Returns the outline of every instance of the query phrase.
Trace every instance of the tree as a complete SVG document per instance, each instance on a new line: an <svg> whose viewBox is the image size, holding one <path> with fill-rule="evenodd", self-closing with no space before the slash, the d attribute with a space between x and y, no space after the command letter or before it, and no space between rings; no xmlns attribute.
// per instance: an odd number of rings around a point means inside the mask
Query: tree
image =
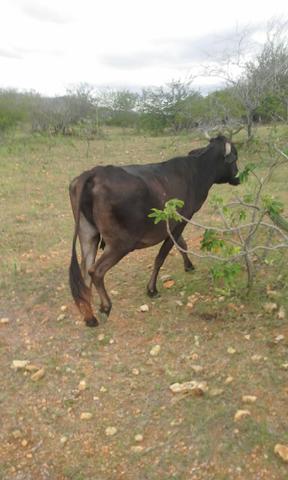
<svg viewBox="0 0 288 480"><path fill-rule="evenodd" d="M284 107L286 119L288 108L288 89L287 85L288 77L288 55L287 32L287 23L274 22L269 25L266 34L266 40L260 49L251 40L251 31L247 30L235 35L235 41L230 52L224 51L219 59L205 68L203 74L220 78L224 81L231 94L241 107L248 139L252 139L254 118L262 113L269 111L270 118L273 118L273 108L277 107L275 112L280 118Z"/></svg>

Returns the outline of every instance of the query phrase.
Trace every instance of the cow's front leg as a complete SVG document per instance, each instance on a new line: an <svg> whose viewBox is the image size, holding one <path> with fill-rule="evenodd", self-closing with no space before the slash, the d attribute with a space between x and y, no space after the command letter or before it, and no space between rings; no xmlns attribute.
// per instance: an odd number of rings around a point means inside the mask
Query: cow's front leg
<svg viewBox="0 0 288 480"><path fill-rule="evenodd" d="M180 250L179 251L182 256L184 264L184 268L186 272L193 271L195 268L191 261L190 260L187 253ZM187 244L182 236L182 235L178 238L177 242L179 246L183 249L187 251L188 247L187 248Z"/></svg>
<svg viewBox="0 0 288 480"><path fill-rule="evenodd" d="M155 259L153 271L147 286L147 294L151 297L157 296L158 292L156 286L158 274L161 267L174 244L174 243L169 235L163 243ZM184 240L181 235L187 223L181 223L176 227L172 233L174 240L178 241L181 237L184 243L184 246L188 247L187 246ZM184 261L186 261L188 266L187 258L189 262L189 268L191 263L186 253Z"/></svg>

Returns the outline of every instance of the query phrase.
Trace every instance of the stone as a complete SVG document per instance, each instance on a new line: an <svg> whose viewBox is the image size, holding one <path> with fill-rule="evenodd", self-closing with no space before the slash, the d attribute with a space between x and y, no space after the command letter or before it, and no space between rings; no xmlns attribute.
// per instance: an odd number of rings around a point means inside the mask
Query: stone
<svg viewBox="0 0 288 480"><path fill-rule="evenodd" d="M66 436L62 436L60 439L60 443L63 445L65 445L67 443L68 439L68 437Z"/></svg>
<svg viewBox="0 0 288 480"><path fill-rule="evenodd" d="M14 439L18 439L22 437L22 432L19 430L14 430L13 432L12 430L12 435Z"/></svg>
<svg viewBox="0 0 288 480"><path fill-rule="evenodd" d="M83 391L86 390L87 386L87 385L85 380L81 380L79 383L78 388L79 391Z"/></svg>
<svg viewBox="0 0 288 480"><path fill-rule="evenodd" d="M40 369L33 374L31 376L31 380L36 382L37 381L38 381L44 377L45 373L45 369L43 368Z"/></svg>
<svg viewBox="0 0 288 480"><path fill-rule="evenodd" d="M227 353L232 355L236 353L236 349L232 347L228 347L227 349Z"/></svg>
<svg viewBox="0 0 288 480"><path fill-rule="evenodd" d="M80 419L83 420L88 420L92 419L93 416L92 413L88 412L82 412L80 415Z"/></svg>
<svg viewBox="0 0 288 480"><path fill-rule="evenodd" d="M274 448L274 453L278 455L283 461L287 463L288 461L288 446L286 445L280 444L276 444Z"/></svg>
<svg viewBox="0 0 288 480"><path fill-rule="evenodd" d="M279 309L279 310L277 314L278 319L283 320L285 319L286 315L286 314L285 310L283 306L282 305Z"/></svg>
<svg viewBox="0 0 288 480"><path fill-rule="evenodd" d="M251 416L251 412L248 410L240 410L242 409L238 410L237 411L234 416L234 421L236 422L240 421L244 418Z"/></svg>
<svg viewBox="0 0 288 480"><path fill-rule="evenodd" d="M57 318L57 321L61 321L65 319L66 318L66 314L65 313L61 313Z"/></svg>
<svg viewBox="0 0 288 480"><path fill-rule="evenodd" d="M27 439L23 439L21 443L22 447L26 448L25 447L29 444L28 443Z"/></svg>
<svg viewBox="0 0 288 480"><path fill-rule="evenodd" d="M132 446L131 448L131 452L136 453L141 453L143 451L144 447L139 445L135 446Z"/></svg>
<svg viewBox="0 0 288 480"><path fill-rule="evenodd" d="M144 304L140 306L140 311L143 312L148 312L149 310L149 306L146 304Z"/></svg>
<svg viewBox="0 0 288 480"><path fill-rule="evenodd" d="M171 275L167 274L165 274L161 276L160 279L163 283L164 282L168 280L171 280Z"/></svg>
<svg viewBox="0 0 288 480"><path fill-rule="evenodd" d="M140 374L140 370L137 368L133 368L132 370L132 374L136 376L138 376Z"/></svg>
<svg viewBox="0 0 288 480"><path fill-rule="evenodd" d="M276 303L272 303L268 302L270 303L265 303L263 306L264 311L267 313L272 313L278 309L278 307Z"/></svg>
<svg viewBox="0 0 288 480"><path fill-rule="evenodd" d="M227 385L233 382L234 378L232 376L228 376L225 380L224 383Z"/></svg>
<svg viewBox="0 0 288 480"><path fill-rule="evenodd" d="M117 428L112 426L108 427L107 427L105 431L106 436L114 436L117 432Z"/></svg>
<svg viewBox="0 0 288 480"><path fill-rule="evenodd" d="M208 387L206 382L188 381L189 382L179 383L175 383L169 386L170 390L175 394L180 393L190 393L196 396L203 396L206 391L207 393Z"/></svg>
<svg viewBox="0 0 288 480"><path fill-rule="evenodd" d="M169 289L173 287L175 285L175 281L171 279L172 280L167 280L163 282L163 286L165 289Z"/></svg>
<svg viewBox="0 0 288 480"><path fill-rule="evenodd" d="M160 354L161 346L159 345L155 345L155 347L154 345L150 351L150 355L154 357L157 356L158 356L159 352Z"/></svg>
<svg viewBox="0 0 288 480"><path fill-rule="evenodd" d="M285 338L285 336L281 334L280 334L276 336L274 342L277 343L278 343L284 340Z"/></svg>
<svg viewBox="0 0 288 480"><path fill-rule="evenodd" d="M243 395L242 397L242 401L243 403L247 403L252 404L250 403L255 403L257 399L257 396L249 395Z"/></svg>
<svg viewBox="0 0 288 480"><path fill-rule="evenodd" d="M67 310L67 306L66 305L62 305L60 308L61 311L64 312Z"/></svg>
<svg viewBox="0 0 288 480"><path fill-rule="evenodd" d="M258 362L262 360L263 358L261 355L257 354L256 354L252 356L251 359L253 362Z"/></svg>
<svg viewBox="0 0 288 480"><path fill-rule="evenodd" d="M143 440L143 435L141 434L136 434L134 438L135 441L138 442L142 442Z"/></svg>
<svg viewBox="0 0 288 480"><path fill-rule="evenodd" d="M102 333L97 336L99 337L97 337L99 341L103 341L105 339L105 335Z"/></svg>
<svg viewBox="0 0 288 480"><path fill-rule="evenodd" d="M30 362L29 360L13 360L11 367L12 368L16 370L21 369L25 369Z"/></svg>
<svg viewBox="0 0 288 480"><path fill-rule="evenodd" d="M8 324L10 321L8 317L2 317L0 320L0 324Z"/></svg>

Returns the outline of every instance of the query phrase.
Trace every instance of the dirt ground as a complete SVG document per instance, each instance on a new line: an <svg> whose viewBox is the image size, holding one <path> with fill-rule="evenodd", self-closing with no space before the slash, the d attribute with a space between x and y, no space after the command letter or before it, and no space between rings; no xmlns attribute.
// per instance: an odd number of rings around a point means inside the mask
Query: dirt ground
<svg viewBox="0 0 288 480"><path fill-rule="evenodd" d="M85 157L85 145L68 141L42 145L40 140L1 151L1 247L0 332L1 383L0 396L0 479L8 480L287 480L288 465L273 452L276 444L288 445L288 356L287 295L288 271L274 262L259 272L251 297L241 290L228 296L217 290L211 281L208 263L195 260L196 272L184 273L181 256L173 251L159 274L159 298L149 299L144 292L158 247L134 252L120 262L107 276L107 286L113 301L113 309L108 322L95 329L85 327L71 299L67 279L73 224L67 193L67 185L70 178L101 159L115 163L131 161L148 161L171 156L176 149L188 150L191 141L188 137L173 143L170 139L146 139L128 136L119 147L120 137L94 142L90 157ZM206 383L208 388L202 395L190 393L172 393L170 385L193 380ZM199 233L189 229L184 235L192 249L199 249ZM262 307L271 301L277 305L271 312ZM238 420L234 416L239 409L246 411ZM281 305L287 313L284 317L278 314ZM208 215L208 206L202 215Z"/></svg>

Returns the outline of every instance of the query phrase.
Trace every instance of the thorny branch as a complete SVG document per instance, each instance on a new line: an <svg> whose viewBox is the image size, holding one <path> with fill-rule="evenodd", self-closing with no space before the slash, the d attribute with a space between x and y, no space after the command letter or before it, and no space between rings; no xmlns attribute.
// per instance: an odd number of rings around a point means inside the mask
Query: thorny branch
<svg viewBox="0 0 288 480"><path fill-rule="evenodd" d="M255 193L254 202L248 203L238 197L233 201L224 206L217 206L218 213L225 227L208 226L185 217L178 212L179 219L200 229L213 231L217 233L224 234L236 235L239 241L229 238L228 241L241 249L237 253L227 256L222 256L212 253L206 254L202 254L182 248L174 237L169 224L169 217L166 220L167 231L171 239L178 250L184 253L189 253L198 258L207 258L224 262L232 262L243 258L246 266L248 280L247 285L249 289L252 285L254 276L253 257L257 251L261 250L265 252L274 251L288 248L288 235L278 226L273 223L264 221L264 217L270 214L268 209L260 205L261 196L264 186L268 183L275 168L288 163L288 155L276 146L273 146L275 151L282 157L282 160L275 160L270 166L265 176L261 178L253 171L251 171L257 182L257 187ZM229 224L223 210L226 207L241 207L251 211L251 222L234 226ZM251 245L260 227L270 232L264 245ZM274 245L269 244L276 233L281 239Z"/></svg>

